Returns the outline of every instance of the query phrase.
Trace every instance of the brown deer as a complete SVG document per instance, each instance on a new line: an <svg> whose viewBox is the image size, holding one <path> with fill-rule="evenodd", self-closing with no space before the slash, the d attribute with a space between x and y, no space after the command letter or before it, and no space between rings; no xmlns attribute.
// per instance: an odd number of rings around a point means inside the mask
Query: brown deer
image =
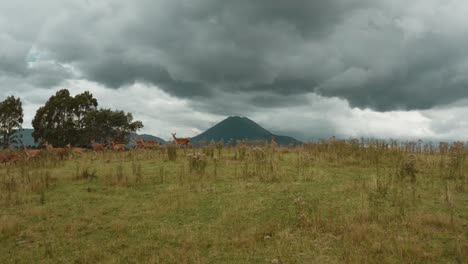
<svg viewBox="0 0 468 264"><path fill-rule="evenodd" d="M177 146L188 146L188 145L190 141L190 139L188 138L178 138L176 137L176 133L171 133L175 142Z"/></svg>
<svg viewBox="0 0 468 264"><path fill-rule="evenodd" d="M21 160L20 156L15 154L11 154L11 155L6 156L8 164L9 163L15 163L15 164Z"/></svg>
<svg viewBox="0 0 468 264"><path fill-rule="evenodd" d="M25 146L23 146L26 157L27 160L31 160L29 159L34 158L40 155L41 153L42 155L42 150L33 149L29 149Z"/></svg>
<svg viewBox="0 0 468 264"><path fill-rule="evenodd" d="M86 150L87 149L76 147L72 147L71 144L68 144L67 147L69 151L73 154L77 154L79 155L83 154Z"/></svg>
<svg viewBox="0 0 468 264"><path fill-rule="evenodd" d="M65 148L55 148L51 143L50 145L47 141L44 143L44 147L45 145L47 151L55 155L60 157L62 160L64 157L64 156L68 155L68 150Z"/></svg>
<svg viewBox="0 0 468 264"><path fill-rule="evenodd" d="M144 141L145 147L146 148L155 148L159 147L160 143L156 141Z"/></svg>
<svg viewBox="0 0 468 264"><path fill-rule="evenodd" d="M125 151L126 147L126 144L120 143L115 143L113 140L111 143L112 150L117 151Z"/></svg>
<svg viewBox="0 0 468 264"><path fill-rule="evenodd" d="M8 163L9 160L7 156L1 155L0 156L0 164L3 164L6 163L4 164Z"/></svg>
<svg viewBox="0 0 468 264"><path fill-rule="evenodd" d="M141 140L135 140L133 137L132 140L136 145L135 144L135 149L144 149L145 147L145 142L142 136L140 139Z"/></svg>
<svg viewBox="0 0 468 264"><path fill-rule="evenodd" d="M92 149L96 152L103 151L105 150L105 146L106 145L97 143L93 140L92 139L91 145Z"/></svg>
<svg viewBox="0 0 468 264"><path fill-rule="evenodd" d="M140 138L140 140L136 141L137 147L139 148L150 149L159 147L159 142L153 141L145 141L142 135Z"/></svg>

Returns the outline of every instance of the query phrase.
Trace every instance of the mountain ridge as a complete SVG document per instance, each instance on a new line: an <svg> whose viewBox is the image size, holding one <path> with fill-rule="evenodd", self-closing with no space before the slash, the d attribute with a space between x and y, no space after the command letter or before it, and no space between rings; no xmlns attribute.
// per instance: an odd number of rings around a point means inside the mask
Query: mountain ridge
<svg viewBox="0 0 468 264"><path fill-rule="evenodd" d="M27 146L36 147L37 145L34 141L32 134L34 130L34 129L29 128L25 128L20 131L15 132L21 136L18 138L22 143L13 144L14 147L20 147L23 145ZM160 143L161 144L165 144L166 142L165 140L156 136L151 135L147 134L142 134L132 133L130 138L140 139L141 136L146 141L156 141ZM136 144L134 144L131 139L128 144L130 148L131 147L135 145Z"/></svg>
<svg viewBox="0 0 468 264"><path fill-rule="evenodd" d="M247 139L248 140L263 140L270 141L273 135L275 137L275 141L280 145L286 146L287 145L300 145L302 142L291 137L279 135L275 135L247 117L234 116L230 116L208 129L204 132L196 136L191 138L191 143L203 145L208 143L212 140L217 141L224 140L224 142L231 140L235 143L235 141Z"/></svg>

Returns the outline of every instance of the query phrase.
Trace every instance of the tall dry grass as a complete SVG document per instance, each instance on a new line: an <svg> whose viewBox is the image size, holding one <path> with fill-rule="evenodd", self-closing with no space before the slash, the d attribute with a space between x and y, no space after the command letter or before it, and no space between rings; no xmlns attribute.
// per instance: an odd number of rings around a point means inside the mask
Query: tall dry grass
<svg viewBox="0 0 468 264"><path fill-rule="evenodd" d="M423 142L405 142L358 139L346 140L333 139L309 143L299 147L282 147L266 142L237 142L236 147L214 142L205 147L191 149L168 146L152 150L90 152L65 160L46 154L33 160L0 166L0 247L0 258L11 252L24 259L38 259L44 262L72 261L121 262L148 262L191 263L196 262L257 263L379 263L462 263L467 260L468 252L466 201L468 181L465 175L467 146L459 142L436 145ZM16 248L10 247L13 241L22 241ZM82 249L77 256L70 252L78 248Z"/></svg>

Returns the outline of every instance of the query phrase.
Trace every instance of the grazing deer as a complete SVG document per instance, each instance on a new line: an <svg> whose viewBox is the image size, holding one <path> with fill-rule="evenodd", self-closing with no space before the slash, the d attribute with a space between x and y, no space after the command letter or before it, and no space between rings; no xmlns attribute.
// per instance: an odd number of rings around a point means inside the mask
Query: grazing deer
<svg viewBox="0 0 468 264"><path fill-rule="evenodd" d="M7 156L1 155L0 156L0 164L8 163L9 160Z"/></svg>
<svg viewBox="0 0 468 264"><path fill-rule="evenodd" d="M142 135L140 138L140 140L134 141L136 140L132 139L136 144L136 148L148 149L155 148L159 147L159 142L153 141L145 141Z"/></svg>
<svg viewBox="0 0 468 264"><path fill-rule="evenodd" d="M188 146L188 145L190 141L190 139L188 138L178 138L176 137L176 133L171 133L177 146L181 146L183 145Z"/></svg>
<svg viewBox="0 0 468 264"><path fill-rule="evenodd" d="M29 149L25 146L23 145L24 150L26 157L27 160L31 160L29 159L34 158L38 156L42 153L42 150L33 149Z"/></svg>
<svg viewBox="0 0 468 264"><path fill-rule="evenodd" d="M84 153L86 150L87 149L76 147L72 147L71 144L68 144L67 147L72 154L76 154L80 155Z"/></svg>
<svg viewBox="0 0 468 264"><path fill-rule="evenodd" d="M6 156L8 164L9 163L15 163L15 164L21 160L20 156L18 155L12 154L7 156Z"/></svg>
<svg viewBox="0 0 468 264"><path fill-rule="evenodd" d="M103 151L105 150L105 146L106 145L97 143L93 140L92 139L91 145L92 149L96 152Z"/></svg>
<svg viewBox="0 0 468 264"><path fill-rule="evenodd" d="M159 147L160 143L156 141L142 141L144 142L145 148L155 148ZM141 139L143 140L143 138Z"/></svg>
<svg viewBox="0 0 468 264"><path fill-rule="evenodd" d="M55 148L51 143L50 145L47 141L44 143L44 147L45 145L47 151L53 154L59 156L62 160L64 156L68 155L68 150L65 148Z"/></svg>
<svg viewBox="0 0 468 264"><path fill-rule="evenodd" d="M125 151L126 147L126 144L120 143L116 143L112 141L111 144L112 150L117 151Z"/></svg>

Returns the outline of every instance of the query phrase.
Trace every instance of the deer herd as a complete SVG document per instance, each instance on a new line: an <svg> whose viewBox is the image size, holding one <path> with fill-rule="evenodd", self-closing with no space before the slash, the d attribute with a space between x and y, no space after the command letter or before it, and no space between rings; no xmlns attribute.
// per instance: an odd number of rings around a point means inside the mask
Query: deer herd
<svg viewBox="0 0 468 264"><path fill-rule="evenodd" d="M44 149L31 149L23 145L24 160L28 161L46 153L56 156L62 159L76 155L80 155L90 150L96 152L103 152L107 150L114 151L123 151L127 150L127 144L125 143L111 141L109 145L101 143L97 143L93 140L90 145L90 148L75 147L70 144L66 145L66 147L55 147L47 141L43 143ZM162 146L158 141L147 141L141 135L139 139L132 138L134 145L134 149L156 149ZM19 162L23 157L17 154L2 155L0 152L0 164L10 164ZM172 137L174 138L174 142L177 147L185 146L189 146L190 138L177 138L176 133L172 133Z"/></svg>

